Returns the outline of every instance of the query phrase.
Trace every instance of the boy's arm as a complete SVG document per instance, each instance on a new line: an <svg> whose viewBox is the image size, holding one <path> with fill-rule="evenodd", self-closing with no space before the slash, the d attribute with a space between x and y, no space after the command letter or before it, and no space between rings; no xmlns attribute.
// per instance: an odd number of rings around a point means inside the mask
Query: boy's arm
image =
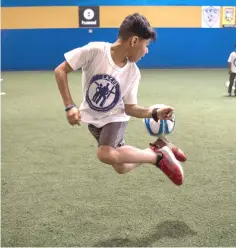
<svg viewBox="0 0 236 248"><path fill-rule="evenodd" d="M80 123L80 119L81 119L79 110L77 108L73 102L68 83L68 73L75 71L87 65L91 57L90 49L90 45L86 45L86 46L74 49L68 52L64 55L65 57L65 61L60 64L54 71L56 80L65 108L68 121L71 125L75 125Z"/></svg>
<svg viewBox="0 0 236 248"><path fill-rule="evenodd" d="M75 71L79 69L88 65L90 60L91 60L91 44L87 44L87 45L72 50L64 54L65 60L64 62L63 62L54 70L55 76L60 93L64 103L64 105L66 108L72 105L73 103L72 96L71 96L68 84L68 78L67 74L73 71Z"/></svg>
<svg viewBox="0 0 236 248"><path fill-rule="evenodd" d="M158 109L156 108L146 108L139 106L138 107L137 100L138 90L140 78L140 74L138 73L135 79L133 84L128 91L124 97L125 111L127 115L138 118L149 118L153 117L156 121L159 119L170 119L172 118L173 110L175 110L171 107L166 106L166 107Z"/></svg>
<svg viewBox="0 0 236 248"><path fill-rule="evenodd" d="M62 63L54 70L55 76L60 93L64 103L65 108L66 108L72 105L73 103L68 84L68 77L67 75L68 73L73 71L73 70L67 61L65 61Z"/></svg>
<svg viewBox="0 0 236 248"><path fill-rule="evenodd" d="M228 59L228 71L230 75L231 73L231 59L232 53L231 53Z"/></svg>
<svg viewBox="0 0 236 248"><path fill-rule="evenodd" d="M174 109L175 108L169 107L171 106L166 106L159 109L155 108L145 108L141 107L136 104L130 105L132 104L125 104L125 111L127 115L138 118L152 118L157 121L159 120L157 119L166 119L164 120L170 119L171 121Z"/></svg>
<svg viewBox="0 0 236 248"><path fill-rule="evenodd" d="M139 106L136 104L125 104L125 111L127 115L138 118L151 118L152 116L152 109L148 108L146 108Z"/></svg>
<svg viewBox="0 0 236 248"><path fill-rule="evenodd" d="M68 78L67 74L73 70L66 60L62 63L54 70L55 76L60 93L64 103L64 105L66 109L66 114L68 122L73 126L79 124L81 119L79 111L75 105L73 103L68 84Z"/></svg>

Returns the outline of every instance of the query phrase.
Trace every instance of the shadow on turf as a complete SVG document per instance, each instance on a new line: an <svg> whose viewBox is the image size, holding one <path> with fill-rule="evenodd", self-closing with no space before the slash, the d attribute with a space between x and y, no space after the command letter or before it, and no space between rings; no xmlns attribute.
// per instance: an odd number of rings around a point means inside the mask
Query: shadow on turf
<svg viewBox="0 0 236 248"><path fill-rule="evenodd" d="M229 96L231 95L224 95L222 96L230 99L231 98L232 100L232 98L236 99L236 96L234 95Z"/></svg>
<svg viewBox="0 0 236 248"><path fill-rule="evenodd" d="M166 221L161 223L156 226L156 232L143 237L141 237L137 239L119 238L115 238L99 242L93 246L98 247L145 247L150 246L155 242L165 237L172 238L181 238L187 236L192 236L197 234L195 231L191 230L187 224L185 222L181 221Z"/></svg>

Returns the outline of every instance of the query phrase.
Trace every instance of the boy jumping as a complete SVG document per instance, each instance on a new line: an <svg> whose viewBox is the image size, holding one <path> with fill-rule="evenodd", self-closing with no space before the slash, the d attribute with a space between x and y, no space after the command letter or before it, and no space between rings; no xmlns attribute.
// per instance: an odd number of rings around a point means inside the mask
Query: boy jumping
<svg viewBox="0 0 236 248"><path fill-rule="evenodd" d="M137 105L137 96L140 77L140 72L136 64L144 55L148 53L148 46L150 42L156 40L156 33L145 17L137 13L126 17L122 23L119 30L118 39L112 44L104 42L91 42L84 46L65 53L65 61L58 66L55 70L55 75L59 90L65 106L66 115L69 123L74 126L82 122L87 124L89 130L98 143L97 156L100 161L113 167L116 172L122 174L132 170L142 163L148 163L154 165L166 174L174 184L179 185L183 183L184 175L182 167L179 161L185 161L186 157L182 151L165 139L159 139L144 150L131 146L125 145L123 136L129 120L130 116L138 118L153 118L157 121L160 119L171 119L174 110L171 106L158 109L145 108ZM83 101L78 109L72 99L69 88L67 74L82 68L82 75Z"/></svg>

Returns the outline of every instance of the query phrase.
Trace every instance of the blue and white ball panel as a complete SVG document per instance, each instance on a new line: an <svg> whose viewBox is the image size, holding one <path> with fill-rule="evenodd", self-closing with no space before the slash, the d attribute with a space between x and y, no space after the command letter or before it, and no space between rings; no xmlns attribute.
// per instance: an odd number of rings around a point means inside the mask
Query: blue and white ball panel
<svg viewBox="0 0 236 248"><path fill-rule="evenodd" d="M145 118L144 121L146 128L149 134L153 136L159 136L164 134L166 135L172 133L174 129L175 125L175 117L173 114L173 119L172 121L168 120L160 120L157 122L152 118ZM161 108L167 106L164 104L157 104L150 107L151 108Z"/></svg>
<svg viewBox="0 0 236 248"><path fill-rule="evenodd" d="M157 122L152 118L145 118L144 121L146 128L149 134L153 136L159 136L165 134L167 135L173 132L175 125L175 119L173 119L173 122L169 120L160 120Z"/></svg>
<svg viewBox="0 0 236 248"><path fill-rule="evenodd" d="M163 122L161 121L156 122L151 118L145 118L144 120L146 128L149 134L153 136L161 135L163 131Z"/></svg>

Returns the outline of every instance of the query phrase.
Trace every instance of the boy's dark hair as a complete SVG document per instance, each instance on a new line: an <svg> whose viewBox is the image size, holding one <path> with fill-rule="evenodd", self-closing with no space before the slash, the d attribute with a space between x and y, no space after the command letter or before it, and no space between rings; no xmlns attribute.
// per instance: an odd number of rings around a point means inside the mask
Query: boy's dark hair
<svg viewBox="0 0 236 248"><path fill-rule="evenodd" d="M118 35L121 39L126 40L133 36L137 36L143 39L150 39L155 41L156 39L156 32L150 25L150 24L146 18L146 17L143 16L137 13L134 13L134 14L127 16L125 19L122 23L119 29L119 33Z"/></svg>

